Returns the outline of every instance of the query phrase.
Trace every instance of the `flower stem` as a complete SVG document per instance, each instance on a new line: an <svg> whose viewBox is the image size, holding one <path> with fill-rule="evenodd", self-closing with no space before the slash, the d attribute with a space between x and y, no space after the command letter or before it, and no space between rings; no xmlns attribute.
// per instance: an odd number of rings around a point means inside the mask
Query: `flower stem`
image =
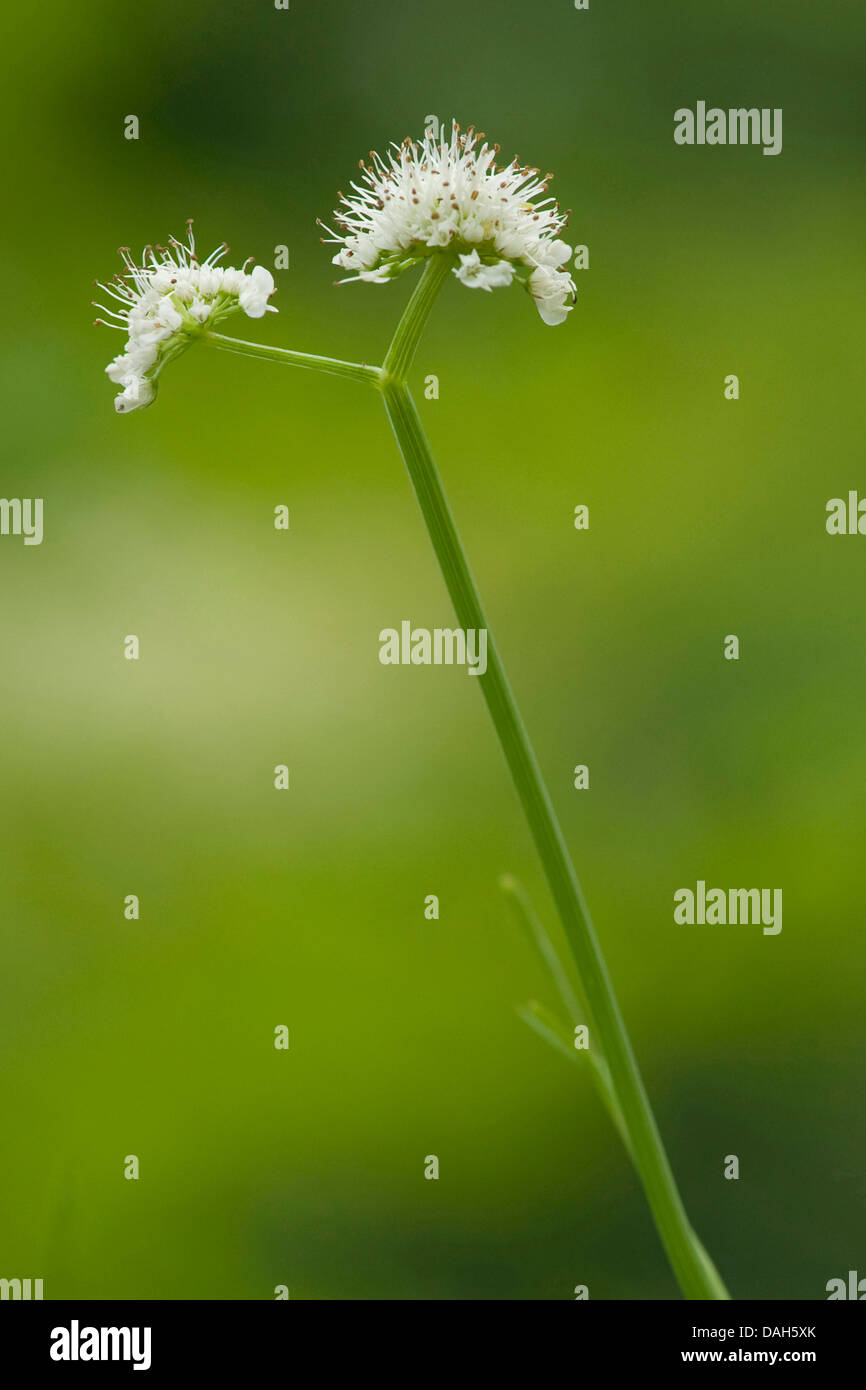
<svg viewBox="0 0 866 1390"><path fill-rule="evenodd" d="M406 466L459 623L465 628L488 630L488 667L479 682L559 912L591 1012L594 1040L609 1068L612 1086L629 1135L634 1161L663 1245L686 1299L721 1300L729 1297L721 1278L690 1225L650 1105L591 918L554 809L491 632L420 419L405 378L435 295L449 270L445 256L430 259L397 329L380 378L386 410Z"/></svg>
<svg viewBox="0 0 866 1390"><path fill-rule="evenodd" d="M406 377L436 296L452 268L449 256L431 255L399 323L381 368L246 342L208 331L201 335L221 350L333 374L374 386L382 393L388 417L406 466L457 617L463 628L487 630L487 671L478 679L565 930L582 988L591 1041L604 1066L594 1069L604 1100L616 1123L624 1126L626 1143L641 1181L662 1242L685 1297L691 1300L722 1300L730 1298L713 1263L688 1221L640 1074L596 933L547 788L512 692L478 594Z"/></svg>
<svg viewBox="0 0 866 1390"><path fill-rule="evenodd" d="M436 297L452 267L452 258L440 252L429 258L397 327L383 363L383 371L386 377L392 377L397 381L404 381L414 358L418 343Z"/></svg>
<svg viewBox="0 0 866 1390"><path fill-rule="evenodd" d="M204 332L201 337L220 349L238 354L267 360L282 364L315 370L375 385L379 384L380 368L295 351L274 346L251 343L214 332Z"/></svg>

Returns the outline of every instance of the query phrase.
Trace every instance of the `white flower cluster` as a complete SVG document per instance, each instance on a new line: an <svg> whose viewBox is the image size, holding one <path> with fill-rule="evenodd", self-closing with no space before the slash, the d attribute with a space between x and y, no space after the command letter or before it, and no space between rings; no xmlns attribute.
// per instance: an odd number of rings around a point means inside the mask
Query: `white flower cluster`
<svg viewBox="0 0 866 1390"><path fill-rule="evenodd" d="M537 169L522 167L516 160L498 169L498 146L490 146L471 128L463 133L455 121L449 138L438 138L428 131L420 143L407 140L393 147L385 159L371 152L371 164L360 163L364 181L349 195L340 194L341 206L335 211L336 233L325 227L331 241L340 245L333 263L353 273L348 278L383 283L436 252L446 251L455 259L454 275L467 287L489 290L510 284L515 276L524 282L545 324L562 323L573 305L577 287L565 267L573 249L558 237L567 222L554 199L544 198L551 175L540 177Z"/></svg>
<svg viewBox="0 0 866 1390"><path fill-rule="evenodd" d="M156 392L156 378L166 363L190 346L206 324L209 328L227 315L241 309L251 318L261 318L266 311L277 312L267 301L276 290L271 273L259 265L248 272L249 261L240 269L217 266L228 250L225 244L199 263L190 222L186 246L171 237L169 247L146 247L140 264L135 264L127 247L119 250L126 269L108 284L98 284L120 307L111 310L96 304L112 321L108 326L122 328L128 335L124 351L105 368L110 380L124 388L114 401L117 412L125 413L151 404Z"/></svg>

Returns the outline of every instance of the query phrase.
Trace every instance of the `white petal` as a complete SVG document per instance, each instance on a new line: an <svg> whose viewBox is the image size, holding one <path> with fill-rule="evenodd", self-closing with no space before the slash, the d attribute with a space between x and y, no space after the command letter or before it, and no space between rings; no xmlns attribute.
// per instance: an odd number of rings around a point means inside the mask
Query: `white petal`
<svg viewBox="0 0 866 1390"><path fill-rule="evenodd" d="M572 307L571 300L575 291L573 282L567 273L550 269L543 266L537 268L529 278L529 289L543 323L554 326L564 322Z"/></svg>
<svg viewBox="0 0 866 1390"><path fill-rule="evenodd" d="M539 239L535 251L536 259L540 265L553 269L558 269L568 261L572 254L572 248L562 240L555 240L551 241Z"/></svg>
<svg viewBox="0 0 866 1390"><path fill-rule="evenodd" d="M470 288L481 288L489 291L495 288L511 285L514 272L513 267L508 261L500 261L491 265L482 262L477 251L473 251L467 255L460 255L461 266L453 272L459 281Z"/></svg>
<svg viewBox="0 0 866 1390"><path fill-rule="evenodd" d="M114 402L116 413L128 413L133 410L147 406L152 402L155 392L152 381L130 373L124 380L124 391L116 397Z"/></svg>
<svg viewBox="0 0 866 1390"><path fill-rule="evenodd" d="M270 272L261 266L256 266L250 275L245 277L245 282L240 290L239 297L240 306L249 317L256 318L262 317L268 308L267 300L275 291L274 281Z"/></svg>

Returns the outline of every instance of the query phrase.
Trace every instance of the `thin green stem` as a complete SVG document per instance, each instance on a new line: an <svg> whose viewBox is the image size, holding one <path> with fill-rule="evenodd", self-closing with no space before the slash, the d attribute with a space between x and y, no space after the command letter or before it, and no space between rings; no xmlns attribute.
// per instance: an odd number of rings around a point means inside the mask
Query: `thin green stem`
<svg viewBox="0 0 866 1390"><path fill-rule="evenodd" d="M219 349L241 355L272 361L279 364L300 367L359 381L375 386L379 386L381 373L379 368L300 352L273 346L252 343L213 332L206 332L201 335L204 341L210 342Z"/></svg>
<svg viewBox="0 0 866 1390"><path fill-rule="evenodd" d="M591 1040L607 1070L604 1098L617 1124L625 1127L626 1142L643 1185L662 1243L685 1296L695 1300L723 1300L729 1296L719 1275L688 1221L642 1080L594 927L547 788L503 667L406 378L432 305L452 266L447 255L431 255L401 319L381 368L251 343L210 332L201 335L219 349L328 373L373 385L380 390L458 620L465 629L487 630L487 671L479 681L566 934L586 1001Z"/></svg>
<svg viewBox="0 0 866 1390"><path fill-rule="evenodd" d="M686 1298L698 1300L727 1299L726 1288L690 1225L649 1102L594 927L550 797L492 635L421 421L404 377L447 265L432 259L427 266L399 326L386 359L381 381L386 410L406 466L459 623L466 629L487 629L487 670L479 682L558 909L592 1015L597 1045L609 1068L611 1082L630 1138L633 1157L665 1250Z"/></svg>
<svg viewBox="0 0 866 1390"><path fill-rule="evenodd" d="M400 381L405 379L414 357L420 337L437 295L452 267L451 259L443 254L434 254L428 260L394 334L383 364L383 371L386 377Z"/></svg>

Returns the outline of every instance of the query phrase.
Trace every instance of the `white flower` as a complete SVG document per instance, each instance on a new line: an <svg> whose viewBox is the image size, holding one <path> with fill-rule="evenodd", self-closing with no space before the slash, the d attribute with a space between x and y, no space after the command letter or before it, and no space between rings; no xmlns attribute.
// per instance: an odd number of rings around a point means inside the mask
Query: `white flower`
<svg viewBox="0 0 866 1390"><path fill-rule="evenodd" d="M573 279L562 267L571 256L571 248L558 237L567 222L554 199L545 196L551 174L541 178L537 170L520 165L516 159L500 169L495 162L500 147L490 145L471 127L465 134L454 121L450 136L438 138L428 131L421 142L406 141L390 150L385 158L371 152L371 164L361 163L363 178L348 195L340 194L341 205L334 215L338 230L326 238L340 247L332 260L355 279L384 283L420 261L443 251L455 261L454 274L465 286L489 290L510 284L515 276L529 290L545 323L562 322L577 294Z"/></svg>
<svg viewBox="0 0 866 1390"><path fill-rule="evenodd" d="M267 301L276 290L270 272L259 266L247 272L248 260L241 269L217 266L228 249L224 244L200 263L197 256L190 222L186 247L171 237L169 247L145 248L140 264L135 264L127 248L120 248L126 271L100 287L121 307L111 310L97 304L113 321L107 325L127 331L125 350L104 369L111 380L124 388L115 399L115 410L122 414L151 404L156 394L156 379L166 363L189 347L206 325L210 328L227 315L241 309L251 318L261 318L266 311L277 312Z"/></svg>
<svg viewBox="0 0 866 1390"><path fill-rule="evenodd" d="M155 388L153 382L147 377L131 371L118 378L112 377L124 387L123 391L115 398L115 409L121 414L150 404L155 396Z"/></svg>
<svg viewBox="0 0 866 1390"><path fill-rule="evenodd" d="M249 317L256 318L262 317L266 311L272 307L268 305L267 300L274 293L275 289L273 278L267 270L261 266L256 266L250 275L244 277L245 281L239 292L239 300L240 306Z"/></svg>
<svg viewBox="0 0 866 1390"><path fill-rule="evenodd" d="M511 285L514 273L514 269L511 263L504 260L491 264L483 264L476 249L469 254L459 256L460 267L452 272L460 282L471 288L481 288L489 291L497 287Z"/></svg>
<svg viewBox="0 0 866 1390"><path fill-rule="evenodd" d="M551 269L546 266L539 266L531 274L528 282L529 290L544 323L550 325L555 325L563 322L571 310L574 287L571 278L567 273Z"/></svg>

